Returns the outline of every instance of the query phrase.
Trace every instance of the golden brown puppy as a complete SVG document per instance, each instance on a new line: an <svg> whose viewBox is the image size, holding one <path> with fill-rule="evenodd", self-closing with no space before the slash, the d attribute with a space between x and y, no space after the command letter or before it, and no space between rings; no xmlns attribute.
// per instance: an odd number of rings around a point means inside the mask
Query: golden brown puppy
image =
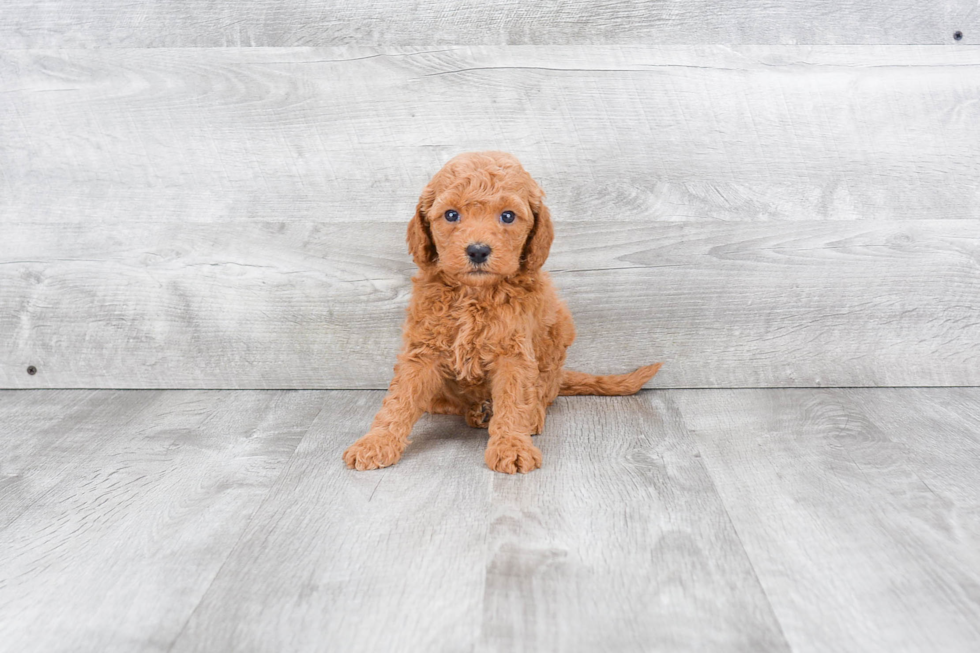
<svg viewBox="0 0 980 653"><path fill-rule="evenodd" d="M407 234L408 247L420 271L413 279L413 292L403 328L403 345L388 392L369 432L343 452L346 465L361 471L390 466L400 459L413 426L424 412L464 415L470 426L490 429L485 461L492 470L508 473L529 472L541 466L541 453L530 438L544 429L546 409L558 395L625 395L634 393L660 369L660 364L646 366L624 375L598 376L563 369L567 349L576 335L567 306L559 300L548 274L541 270L550 250L554 232L542 190L514 157L502 152L463 153L449 161L423 190Z"/></svg>

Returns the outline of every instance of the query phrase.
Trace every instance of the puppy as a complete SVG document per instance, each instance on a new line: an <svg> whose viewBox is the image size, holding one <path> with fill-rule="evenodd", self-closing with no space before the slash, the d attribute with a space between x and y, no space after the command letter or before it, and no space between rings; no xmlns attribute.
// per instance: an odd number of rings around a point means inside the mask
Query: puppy
<svg viewBox="0 0 980 653"><path fill-rule="evenodd" d="M408 248L420 271L413 279L413 291L403 329L403 345L387 395L368 432L342 454L348 467L362 471L396 464L405 449L412 427L424 412L463 415L470 426L490 429L485 461L491 470L512 474L529 472L541 466L542 456L530 437L544 429L547 408L558 395L633 395L659 370L661 364L649 365L624 375L598 376L563 369L567 349L576 336L570 312L557 295L548 274L541 270L551 248L553 228L542 190L514 157L502 152L463 153L449 161L424 188L407 232Z"/></svg>

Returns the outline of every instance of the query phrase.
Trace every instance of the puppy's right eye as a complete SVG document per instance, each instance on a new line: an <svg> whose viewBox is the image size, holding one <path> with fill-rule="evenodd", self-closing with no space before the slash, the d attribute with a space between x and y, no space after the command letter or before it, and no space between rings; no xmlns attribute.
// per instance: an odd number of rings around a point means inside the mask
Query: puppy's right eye
<svg viewBox="0 0 980 653"><path fill-rule="evenodd" d="M454 222L458 221L460 217L458 212L450 209L446 211L444 215L445 219L449 222Z"/></svg>

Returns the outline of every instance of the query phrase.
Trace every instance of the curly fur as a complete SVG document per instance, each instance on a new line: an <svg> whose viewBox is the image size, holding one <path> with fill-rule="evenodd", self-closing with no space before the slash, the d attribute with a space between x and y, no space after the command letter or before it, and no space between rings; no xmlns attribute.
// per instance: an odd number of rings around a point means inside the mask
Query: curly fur
<svg viewBox="0 0 980 653"><path fill-rule="evenodd" d="M450 160L424 188L408 228L407 243L420 272L413 279L413 292L403 330L404 347L398 357L393 380L368 433L343 452L346 465L359 471L384 467L399 461L414 423L425 412L463 415L470 426L490 429L485 461L492 470L508 473L528 472L541 466L541 453L530 438L544 429L547 408L558 395L632 395L659 370L660 364L645 366L625 375L597 376L563 369L567 348L576 337L572 317L542 268L553 240L553 226L542 190L514 157L502 152L465 153ZM491 246L491 255L482 266L470 262L465 249L474 242ZM514 222L506 225L499 217L504 210L516 213ZM448 222L443 215L451 208L461 215L457 222Z"/></svg>

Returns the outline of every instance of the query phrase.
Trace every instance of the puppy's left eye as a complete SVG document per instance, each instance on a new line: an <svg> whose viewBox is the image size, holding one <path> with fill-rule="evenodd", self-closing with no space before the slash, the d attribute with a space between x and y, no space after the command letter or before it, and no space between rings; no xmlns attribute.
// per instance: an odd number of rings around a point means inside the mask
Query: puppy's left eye
<svg viewBox="0 0 980 653"><path fill-rule="evenodd" d="M516 217L515 213L511 211L504 211L500 216L500 220L504 223L508 224L513 223Z"/></svg>

